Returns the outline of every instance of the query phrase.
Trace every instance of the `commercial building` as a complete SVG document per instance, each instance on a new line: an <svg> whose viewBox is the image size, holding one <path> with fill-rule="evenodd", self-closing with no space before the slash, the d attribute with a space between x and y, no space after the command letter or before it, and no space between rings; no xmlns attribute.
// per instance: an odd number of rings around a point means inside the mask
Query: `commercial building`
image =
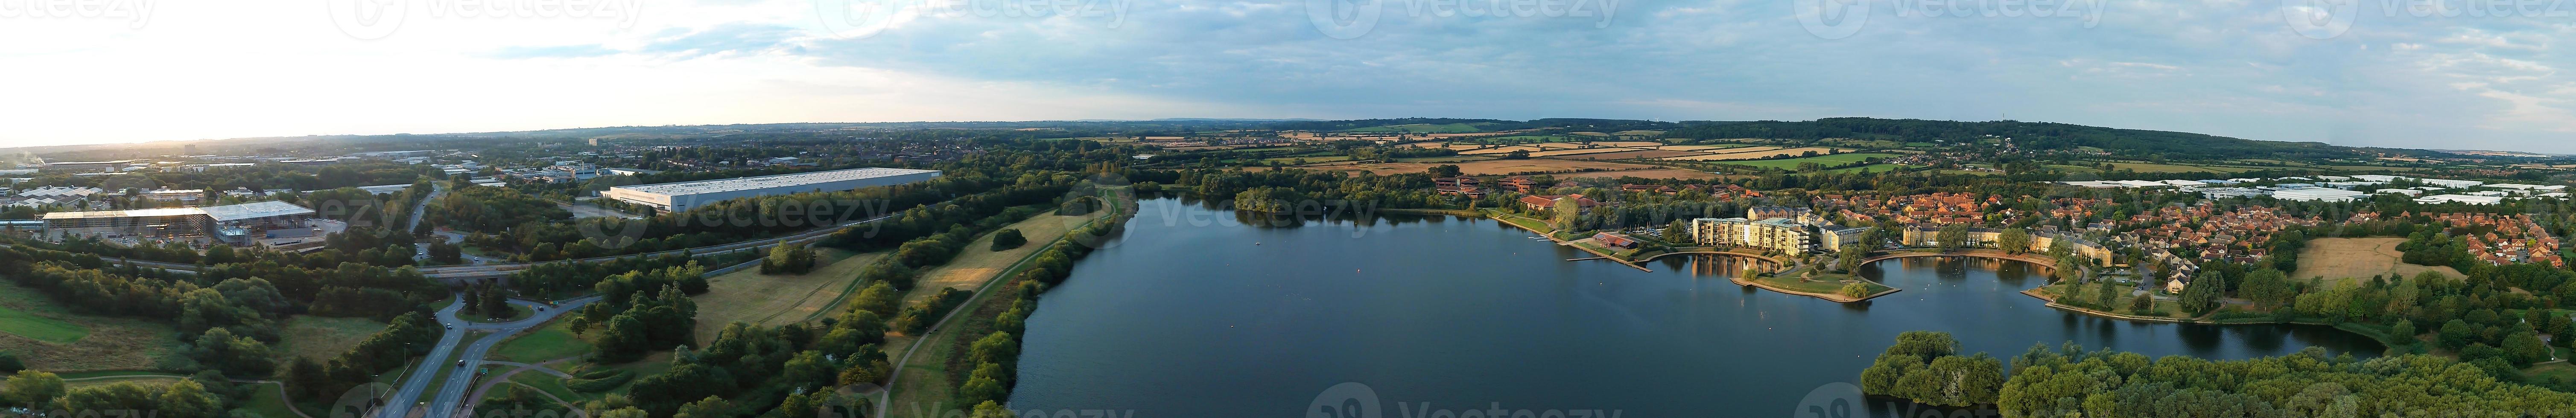
<svg viewBox="0 0 2576 418"><path fill-rule="evenodd" d="M2295 201L2346 202L2361 199L2365 194L2357 191L2340 189L2324 188L2300 188L2274 191L2272 195L2277 199Z"/></svg>
<svg viewBox="0 0 2576 418"><path fill-rule="evenodd" d="M221 237L234 244L247 244L249 236L266 229L296 226L317 212L311 209L280 201L267 201L243 204L187 208L172 208L45 213L43 220L46 229L87 228L105 228L127 233L160 236L198 236L221 230L242 231L227 237Z"/></svg>
<svg viewBox="0 0 2576 418"><path fill-rule="evenodd" d="M45 162L41 169L48 172L117 172L134 163L130 160L116 160L112 161L62 162Z"/></svg>
<svg viewBox="0 0 2576 418"><path fill-rule="evenodd" d="M662 212L683 212L704 204L739 198L812 192L843 191L862 188L906 184L930 180L942 175L942 171L892 168L860 168L852 169L738 178L614 187L603 193L603 197L650 207Z"/></svg>

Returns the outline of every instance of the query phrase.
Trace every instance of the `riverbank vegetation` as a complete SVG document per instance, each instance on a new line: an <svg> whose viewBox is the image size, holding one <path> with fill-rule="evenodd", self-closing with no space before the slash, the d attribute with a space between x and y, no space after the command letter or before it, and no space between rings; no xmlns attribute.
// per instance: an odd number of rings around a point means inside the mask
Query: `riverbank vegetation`
<svg viewBox="0 0 2576 418"><path fill-rule="evenodd" d="M2576 395L2526 384L2439 356L2407 355L2358 360L2349 355L2330 356L2315 346L2291 355L2243 360L2217 361L2181 356L2153 358L2131 352L2089 351L2070 343L2054 350L2042 343L2009 360L2011 375L2004 379L2004 362L1981 353L1970 356L1957 355L1957 343L1945 333L1916 331L1904 333L1860 377L1863 392L1946 406L1995 405L2004 417L2162 417L2419 416L2427 414L2522 415L2553 413L2576 401Z"/></svg>

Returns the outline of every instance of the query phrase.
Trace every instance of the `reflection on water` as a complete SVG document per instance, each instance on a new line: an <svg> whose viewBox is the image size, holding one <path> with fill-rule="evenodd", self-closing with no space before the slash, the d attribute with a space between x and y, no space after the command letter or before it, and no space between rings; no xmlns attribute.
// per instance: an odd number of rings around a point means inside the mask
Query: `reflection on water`
<svg viewBox="0 0 2576 418"><path fill-rule="evenodd" d="M1299 416L1320 390L1345 381L1368 384L1385 403L1483 406L1498 401L1508 408L1620 410L1634 416L1778 415L1791 412L1807 391L1830 382L1849 382L1901 331L1930 330L1954 333L1967 351L2013 356L2032 346L2073 342L2146 354L2231 358L2278 355L2313 345L2364 356L2381 351L2373 341L2329 328L2294 326L2210 326L2117 321L2057 311L2020 292L2048 280L2025 263L1981 259L1917 258L1873 262L1858 273L1903 291L1863 303L1846 304L1766 291L1725 280L1758 260L1714 255L1663 257L1642 271L1611 262L1562 260L1590 256L1497 222L1441 216L1301 217L1287 224L1207 208L1203 203L1148 199L1120 242L1081 260L1067 283L1047 293L1028 323L1012 408L1134 410L1137 417Z"/></svg>

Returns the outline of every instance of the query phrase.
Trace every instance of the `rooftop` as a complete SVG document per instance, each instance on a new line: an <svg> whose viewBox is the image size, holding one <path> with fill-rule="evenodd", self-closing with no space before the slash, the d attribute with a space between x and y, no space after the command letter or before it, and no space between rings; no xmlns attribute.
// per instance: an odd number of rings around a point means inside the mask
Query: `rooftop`
<svg viewBox="0 0 2576 418"><path fill-rule="evenodd" d="M665 183L616 187L632 191L668 195L687 195L754 190L829 182L926 173L938 173L938 170L928 170L872 167L852 169L711 180Z"/></svg>

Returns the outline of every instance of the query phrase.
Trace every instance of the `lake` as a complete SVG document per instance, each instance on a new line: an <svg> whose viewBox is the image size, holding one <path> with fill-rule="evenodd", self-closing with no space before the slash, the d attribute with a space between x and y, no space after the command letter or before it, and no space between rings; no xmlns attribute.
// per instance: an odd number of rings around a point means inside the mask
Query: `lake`
<svg viewBox="0 0 2576 418"><path fill-rule="evenodd" d="M2310 346L2374 356L2383 347L2365 337L2316 326L2218 326L2127 322L2061 312L2019 292L2047 281L2031 267L2013 262L1924 258L1889 260L1867 266L1863 274L1905 291L1861 303L1845 304L1732 284L1730 260L1668 257L1649 263L1652 273L1605 261L1562 261L1591 255L1487 219L1394 215L1351 220L1302 220L1281 226L1175 199L1150 199L1120 237L1079 263L1068 280L1045 295L1027 327L1012 409L1133 411L1135 417L1286 417L1306 415L1325 390L1349 381L1366 385L1386 412L1345 417L1412 417L1414 412L1466 409L1618 411L1625 417L1778 416L1791 413L1812 390L1833 382L1856 382L1858 373L1902 331L1929 330L1953 333L1969 351L2009 358L2036 344L2076 343L2146 354L2229 359L2287 354Z"/></svg>

